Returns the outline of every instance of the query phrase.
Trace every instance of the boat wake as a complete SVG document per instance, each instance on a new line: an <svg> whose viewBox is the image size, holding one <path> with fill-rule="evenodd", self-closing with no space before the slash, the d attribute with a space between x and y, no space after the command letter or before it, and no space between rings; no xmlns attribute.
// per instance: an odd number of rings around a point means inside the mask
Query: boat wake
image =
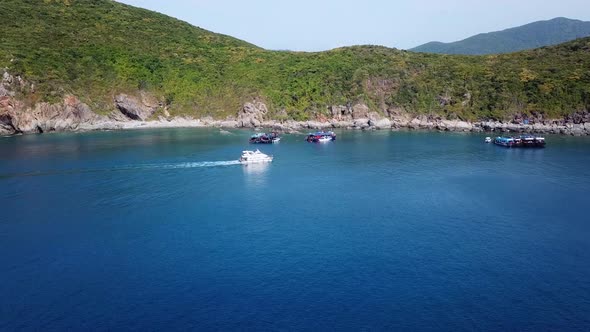
<svg viewBox="0 0 590 332"><path fill-rule="evenodd" d="M59 175L72 174L93 173L107 172L128 171L155 170L187 169L210 167L217 167L237 165L241 163L237 160L232 160L230 161L214 161L192 162L187 162L163 164L143 164L129 165L100 168L52 170L46 171L33 171L24 173L8 174L0 174L0 179L6 179L18 177L27 177L42 176Z"/></svg>
<svg viewBox="0 0 590 332"><path fill-rule="evenodd" d="M226 166L237 165L241 163L237 160L233 160L231 161L215 161L193 162L189 162L169 164L153 164L137 165L133 165L126 167L122 167L121 169L167 169L177 169L190 168L211 167Z"/></svg>

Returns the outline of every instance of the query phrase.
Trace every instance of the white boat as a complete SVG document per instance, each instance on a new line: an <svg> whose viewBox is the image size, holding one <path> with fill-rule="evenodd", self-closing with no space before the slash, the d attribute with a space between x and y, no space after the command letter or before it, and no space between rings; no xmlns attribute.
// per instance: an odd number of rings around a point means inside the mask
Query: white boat
<svg viewBox="0 0 590 332"><path fill-rule="evenodd" d="M270 156L263 153L258 150L254 151L251 151L247 150L242 152L242 156L240 157L239 162L242 164L267 163L273 161L273 156Z"/></svg>
<svg viewBox="0 0 590 332"><path fill-rule="evenodd" d="M328 142L332 141L332 137L328 136L323 136L319 138L318 141L319 142Z"/></svg>
<svg viewBox="0 0 590 332"><path fill-rule="evenodd" d="M486 137L485 139L485 143L491 143L492 142L491 137Z"/></svg>

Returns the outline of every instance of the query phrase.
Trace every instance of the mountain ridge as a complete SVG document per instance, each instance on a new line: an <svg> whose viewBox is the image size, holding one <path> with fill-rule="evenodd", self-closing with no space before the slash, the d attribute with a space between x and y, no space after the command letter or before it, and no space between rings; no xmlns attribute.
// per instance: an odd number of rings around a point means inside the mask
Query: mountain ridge
<svg viewBox="0 0 590 332"><path fill-rule="evenodd" d="M555 45L569 41L590 36L590 22L560 17L547 20L534 22L520 26L492 32L478 34L459 41L447 43L436 41L431 42L409 49L411 51L418 52L446 54L482 55L508 53L548 46Z"/></svg>

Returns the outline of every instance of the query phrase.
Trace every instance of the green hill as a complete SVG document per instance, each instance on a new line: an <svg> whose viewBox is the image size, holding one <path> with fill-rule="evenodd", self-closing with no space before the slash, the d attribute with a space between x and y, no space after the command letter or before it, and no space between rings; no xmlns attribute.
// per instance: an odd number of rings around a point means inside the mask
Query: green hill
<svg viewBox="0 0 590 332"><path fill-rule="evenodd" d="M560 116L590 107L590 39L583 39L557 46L500 56L454 56L416 53L375 46L357 46L316 53L269 51L230 37L212 33L164 15L106 0L0 0L5 23L0 38L0 66L36 85L34 91L24 90L17 97L30 104L42 101L57 101L67 94L76 95L98 112L108 112L113 109L113 96L121 92L133 94L143 91L151 93L168 106L172 115L212 116L219 118L235 114L242 104L255 98L266 101L272 116L301 120L327 114L327 106L363 102L374 110L403 110L410 113L455 116L468 120L487 118L499 119L513 114L539 111L551 116Z"/></svg>
<svg viewBox="0 0 590 332"><path fill-rule="evenodd" d="M576 39L590 36L590 22L575 20L564 18L556 18L548 21L539 21L522 26L501 31L479 34L460 41L450 43L432 42L411 49L411 51L418 52L446 54L480 55L508 53L547 46L555 45Z"/></svg>

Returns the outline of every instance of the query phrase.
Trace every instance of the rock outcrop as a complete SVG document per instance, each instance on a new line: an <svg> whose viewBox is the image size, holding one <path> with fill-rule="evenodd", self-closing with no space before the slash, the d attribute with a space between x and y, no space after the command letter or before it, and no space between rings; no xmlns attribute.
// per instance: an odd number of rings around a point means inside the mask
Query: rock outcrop
<svg viewBox="0 0 590 332"><path fill-rule="evenodd" d="M42 102L29 106L17 98L18 95L34 93L34 84L30 84L24 80L19 76L12 76L5 70L2 74L2 78L0 82L0 134L7 135L21 133L40 133L54 131L73 131L78 130L81 125L100 123L107 120L91 111L89 106L83 103L75 96L67 95L60 103L50 103Z"/></svg>
<svg viewBox="0 0 590 332"><path fill-rule="evenodd" d="M263 122L265 116L268 112L267 106L263 103L258 101L251 102L245 103L239 113L238 112L237 125L239 127L259 127Z"/></svg>
<svg viewBox="0 0 590 332"><path fill-rule="evenodd" d="M4 134L27 133L40 133L54 131L75 131L82 124L104 121L104 119L96 114L85 104L81 102L74 96L68 96L64 98L63 102L54 104L44 103L39 103L31 108L25 108L23 104L9 97L5 96L0 98L0 133Z"/></svg>
<svg viewBox="0 0 590 332"><path fill-rule="evenodd" d="M370 111L368 106L364 104L355 104L352 108L352 115L353 119L359 119L368 118L368 115Z"/></svg>
<svg viewBox="0 0 590 332"><path fill-rule="evenodd" d="M11 88L14 82L14 79L12 75L5 71L2 75L2 79L0 82L0 97L10 96L14 96L14 93Z"/></svg>
<svg viewBox="0 0 590 332"><path fill-rule="evenodd" d="M377 129L390 129L392 126L392 122L390 119L386 118L381 118L383 119L369 120L369 124L371 127L375 127Z"/></svg>
<svg viewBox="0 0 590 332"><path fill-rule="evenodd" d="M353 114L352 108L348 106L338 105L333 105L328 107L328 109L333 119L337 121L350 120L352 120L352 112Z"/></svg>
<svg viewBox="0 0 590 332"><path fill-rule="evenodd" d="M154 114L160 105L155 100L145 93L141 93L141 98L138 98L124 94L120 94L116 96L114 102L117 109L123 114L127 117L132 120L146 121Z"/></svg>
<svg viewBox="0 0 590 332"><path fill-rule="evenodd" d="M586 110L582 111L578 111L570 115L567 115L564 120L568 123L579 124L590 124L590 111Z"/></svg>

